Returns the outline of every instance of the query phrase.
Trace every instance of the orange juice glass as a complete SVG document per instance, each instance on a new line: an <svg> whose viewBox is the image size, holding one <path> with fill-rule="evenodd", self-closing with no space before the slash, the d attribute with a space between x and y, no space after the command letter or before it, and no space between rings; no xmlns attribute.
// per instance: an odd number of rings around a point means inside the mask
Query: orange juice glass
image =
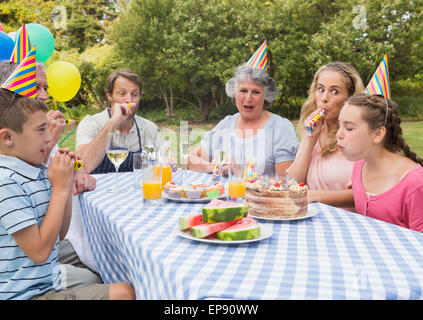
<svg viewBox="0 0 423 320"><path fill-rule="evenodd" d="M246 190L245 177L244 179L245 162L241 161L233 161L229 164L228 173L229 178L228 181L228 196L231 201L242 202L245 195Z"/></svg>
<svg viewBox="0 0 423 320"><path fill-rule="evenodd" d="M144 206L151 206L156 207L161 205L162 180L162 169L161 165L156 162L149 160L143 167L143 200Z"/></svg>
<svg viewBox="0 0 423 320"><path fill-rule="evenodd" d="M147 200L157 200L161 198L161 181L144 181L143 184L143 191L144 199Z"/></svg>
<svg viewBox="0 0 423 320"><path fill-rule="evenodd" d="M241 181L229 181L229 186L228 190L229 194L229 197L234 198L242 198L245 196L246 188L245 182Z"/></svg>
<svg viewBox="0 0 423 320"><path fill-rule="evenodd" d="M162 192L164 189L164 187L167 182L171 181L172 173L172 171L170 165L167 165L162 167Z"/></svg>

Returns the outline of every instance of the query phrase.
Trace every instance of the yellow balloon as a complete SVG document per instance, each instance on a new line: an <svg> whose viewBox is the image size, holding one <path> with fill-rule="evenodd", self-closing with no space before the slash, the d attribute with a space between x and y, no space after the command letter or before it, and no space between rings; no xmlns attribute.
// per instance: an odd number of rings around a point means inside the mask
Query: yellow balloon
<svg viewBox="0 0 423 320"><path fill-rule="evenodd" d="M63 102L71 100L77 93L80 87L81 83L81 76L79 71L72 63L64 61L59 61L52 64L47 68L46 73L48 85L48 92L56 101Z"/></svg>

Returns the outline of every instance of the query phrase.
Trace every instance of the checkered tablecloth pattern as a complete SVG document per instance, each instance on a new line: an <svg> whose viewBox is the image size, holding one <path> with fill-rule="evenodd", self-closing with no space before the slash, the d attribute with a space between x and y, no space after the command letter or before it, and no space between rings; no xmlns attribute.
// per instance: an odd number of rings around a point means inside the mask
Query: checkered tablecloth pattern
<svg viewBox="0 0 423 320"><path fill-rule="evenodd" d="M95 191L81 194L80 201L87 235L99 271L105 282L127 281L133 284L138 299L194 299L217 298L246 299L423 299L423 234L360 215L318 203L311 204L319 211L316 216L302 220L278 222L259 220L261 224L269 225L273 230L273 235L267 239L247 244L223 245L204 243L183 238L177 235L175 230L181 215L200 211L205 204L179 203L166 200L157 208L142 207L142 190L133 191L133 173L121 173L118 184L127 187L127 192L116 194L106 192L115 182L115 174L97 175L97 187ZM197 181L210 184L211 175L190 172L186 182Z"/></svg>

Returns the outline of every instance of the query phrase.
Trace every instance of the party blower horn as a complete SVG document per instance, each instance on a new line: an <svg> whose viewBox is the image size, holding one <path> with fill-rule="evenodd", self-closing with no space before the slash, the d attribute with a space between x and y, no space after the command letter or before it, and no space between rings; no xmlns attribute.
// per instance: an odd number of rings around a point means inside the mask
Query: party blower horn
<svg viewBox="0 0 423 320"><path fill-rule="evenodd" d="M66 119L65 122L66 125L69 126L73 124L74 124L74 120L72 119Z"/></svg>
<svg viewBox="0 0 423 320"><path fill-rule="evenodd" d="M307 123L305 125L305 131L308 136L312 136L311 135L315 129L319 120L320 120L325 111L323 110L322 110Z"/></svg>
<svg viewBox="0 0 423 320"><path fill-rule="evenodd" d="M74 170L78 170L82 168L83 164L82 161L78 160L76 160L74 164Z"/></svg>

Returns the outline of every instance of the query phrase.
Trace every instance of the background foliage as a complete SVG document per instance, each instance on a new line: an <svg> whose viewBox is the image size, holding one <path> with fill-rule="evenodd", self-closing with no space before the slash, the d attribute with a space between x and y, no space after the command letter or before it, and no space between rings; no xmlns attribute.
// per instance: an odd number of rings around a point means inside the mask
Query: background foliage
<svg viewBox="0 0 423 320"><path fill-rule="evenodd" d="M76 116L105 106L104 83L109 72L121 68L132 68L143 78L142 112L147 112L152 121L204 120L217 119L235 111L233 104L226 96L224 86L236 67L246 62L264 40L268 39L270 72L279 85L280 93L271 110L291 119L297 118L314 73L321 65L334 60L346 61L356 67L366 84L386 52L389 56L392 97L399 103L403 117L423 118L423 2L414 0L331 0L275 0L271 1L253 0L83 0L13 0L0 3L0 21L7 32L15 31L24 23L39 23L47 27L55 37L56 51L47 64L60 60L70 61L79 68L82 78L82 86L77 96L66 104Z"/></svg>

